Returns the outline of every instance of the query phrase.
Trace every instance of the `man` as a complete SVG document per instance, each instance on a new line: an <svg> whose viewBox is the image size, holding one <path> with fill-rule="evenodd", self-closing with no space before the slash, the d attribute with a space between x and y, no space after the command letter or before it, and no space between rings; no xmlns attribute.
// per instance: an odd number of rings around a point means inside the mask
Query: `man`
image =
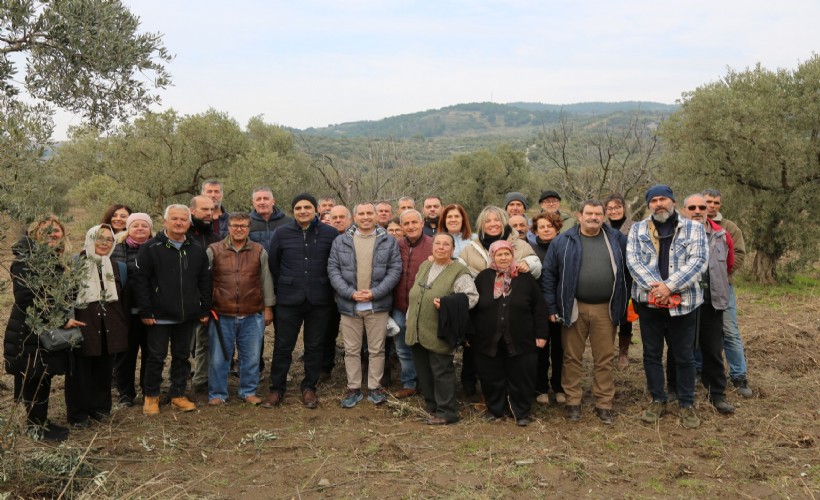
<svg viewBox="0 0 820 500"><path fill-rule="evenodd" d="M205 249L193 243L186 235L191 222L189 208L184 205L169 205L164 212L164 230L140 247L136 262L137 271L133 279L133 292L142 323L149 327L147 331L147 356L143 413L147 415L159 414L159 398L164 364L170 341L171 351L170 387L168 393L172 406L183 411L193 411L197 406L185 397L187 378L190 371L189 357L191 338L196 323L207 324L211 306L211 272Z"/></svg>
<svg viewBox="0 0 820 500"><path fill-rule="evenodd" d="M336 204L335 199L330 196L326 196L318 199L318 213L321 214L329 212Z"/></svg>
<svg viewBox="0 0 820 500"><path fill-rule="evenodd" d="M390 220L393 218L393 211L392 206L389 202L385 201L380 201L376 206L377 218L379 226L386 229Z"/></svg>
<svg viewBox="0 0 820 500"><path fill-rule="evenodd" d="M747 376L747 366L743 343L738 329L736 297L733 285L735 271L742 269L746 254L744 237L740 228L732 221L724 218L721 213L721 192L715 189L707 189L702 193L705 199L707 208L707 216L728 232L734 244L735 259L733 268L729 275L729 290L730 294L729 307L723 312L724 346L725 355L729 368L729 378L741 396L748 398L753 397L753 391L748 387Z"/></svg>
<svg viewBox="0 0 820 500"><path fill-rule="evenodd" d="M252 198L253 209L250 213L251 221L250 235L249 236L252 241L262 244L266 251L270 250L268 247L272 235L276 228L293 220L275 206L276 201L269 187L260 187L253 190Z"/></svg>
<svg viewBox="0 0 820 500"><path fill-rule="evenodd" d="M411 209L415 209L415 203L414 199L408 196L401 196L398 201L398 213L399 215L405 211Z"/></svg>
<svg viewBox="0 0 820 500"><path fill-rule="evenodd" d="M514 229L518 232L520 238L525 238L528 232L528 223L526 218L522 215L518 215L509 216L508 224Z"/></svg>
<svg viewBox="0 0 820 500"><path fill-rule="evenodd" d="M626 236L604 224L604 206L599 200L587 200L581 204L579 216L580 224L554 239L547 252L541 278L550 321L562 323L562 345L564 352L562 384L566 398L566 418L573 422L579 421L581 417L583 358L586 342L590 343L593 359L593 394L596 399L594 413L606 426L613 423L612 407L615 393L613 370L614 349L613 345L617 327L625 312L628 299L626 259Z"/></svg>
<svg viewBox="0 0 820 500"><path fill-rule="evenodd" d="M562 233L566 232L577 223L576 219L569 214L560 212L561 196L556 191L548 190L541 193L539 197L539 204L542 212L551 213L557 213L562 219L563 223L560 232ZM532 239L533 243L536 240Z"/></svg>
<svg viewBox="0 0 820 500"><path fill-rule="evenodd" d="M223 405L228 397L228 377L235 344L237 348L239 363L239 398L250 404L257 405L262 401L256 394L259 378L259 360L263 342L265 326L272 323L275 299L273 285L268 266L268 255L261 245L249 240L250 216L243 212L234 212L228 218L228 237L207 247L207 254L212 267L213 285L213 310L218 316L218 324L211 320L209 329L210 361L208 376L208 405Z"/></svg>
<svg viewBox="0 0 820 500"><path fill-rule="evenodd" d="M228 211L222 206L222 202L224 194L222 184L220 181L213 179L203 181L200 194L211 198L214 204L214 209L212 221L213 232L219 235L220 239L225 238L228 233L227 222L228 216Z"/></svg>
<svg viewBox="0 0 820 500"><path fill-rule="evenodd" d="M399 334L394 337L397 352L401 366L401 375L402 389L396 393L396 397L400 399L412 396L416 393L417 376L412 354L412 349L405 342L406 324L406 315L409 305L409 295L419 268L432 254L432 237L424 234L422 230L423 224L422 215L414 209L403 212L400 216L400 223L405 236L399 240L399 248L401 256L401 277L393 293L393 308L391 316L400 328Z"/></svg>
<svg viewBox="0 0 820 500"><path fill-rule="evenodd" d="M505 196L504 203L504 208L508 215L508 216L519 215L525 216L527 205L525 194L518 192L510 192Z"/></svg>
<svg viewBox="0 0 820 500"><path fill-rule="evenodd" d="M442 200L437 196L430 196L424 199L423 208L424 222L423 231L427 236L432 236L436 233L438 225L440 213L442 206Z"/></svg>
<svg viewBox="0 0 820 500"><path fill-rule="evenodd" d="M291 203L294 221L279 227L271 238L269 262L277 299L274 349L271 367L271 382L270 391L264 403L264 408L272 408L280 405L284 397L292 356L300 331L303 325L304 363L304 376L300 386L302 404L311 410L319 406L316 392L321 370L324 338L333 307L333 291L328 280L328 257L333 243L338 233L332 227L321 223L317 214L317 202L311 194L303 193L296 196Z"/></svg>
<svg viewBox="0 0 820 500"><path fill-rule="evenodd" d="M701 382L709 393L709 400L718 412L722 414L734 413L735 408L725 400L726 377L723 359L723 313L729 303L729 271L734 264L733 242L727 232L707 217L707 203L701 194L693 194L685 198L681 215L703 225L707 235L709 250L709 257L707 269L701 277L700 287L703 291L704 302L698 310L698 346L702 359ZM667 357L667 371L668 385L672 390L676 390L675 367L674 357Z"/></svg>
<svg viewBox="0 0 820 500"><path fill-rule="evenodd" d="M699 280L708 263L708 243L703 225L680 217L675 209L675 197L670 187L663 185L650 187L645 196L651 217L633 225L628 236L627 251L627 264L633 279L631 295L636 311L640 315L641 336L644 347L643 358L648 388L653 400L641 417L644 422L656 423L664 413L668 397L665 391L662 358L665 340L676 364L676 379L681 422L684 427L697 428L701 424L694 410L695 369L693 352L697 322L697 310L704 300Z"/></svg>
<svg viewBox="0 0 820 500"><path fill-rule="evenodd" d="M220 237L212 228L212 220L214 212L214 203L211 197L203 195L192 197L190 205L191 219L192 223L187 233L188 238L206 250L210 244L220 241ZM192 377L192 384L195 393L203 394L208 391L208 380L209 342L208 325L198 325L192 338L191 351L194 359Z"/></svg>
<svg viewBox="0 0 820 500"><path fill-rule="evenodd" d="M375 206L371 203L359 203L354 210L355 226L334 240L328 263L328 273L331 284L337 293L337 303L341 316L341 329L344 343L348 390L341 402L342 408L353 408L363 397L361 391L361 350L363 338L366 334L369 356L368 383L368 399L375 405L385 403L386 395L380 384L384 369L385 352L384 348L388 315L392 307L392 291L400 279L401 271L401 258L396 240L376 224Z"/></svg>
<svg viewBox="0 0 820 500"><path fill-rule="evenodd" d="M322 369L320 380L326 382L330 380L335 363L336 351L336 343L340 329L340 325L341 317L337 308L332 308L330 317L325 335L323 352ZM330 210L331 226L337 230L337 237L345 232L352 224L352 217L349 210L344 205L336 205Z"/></svg>

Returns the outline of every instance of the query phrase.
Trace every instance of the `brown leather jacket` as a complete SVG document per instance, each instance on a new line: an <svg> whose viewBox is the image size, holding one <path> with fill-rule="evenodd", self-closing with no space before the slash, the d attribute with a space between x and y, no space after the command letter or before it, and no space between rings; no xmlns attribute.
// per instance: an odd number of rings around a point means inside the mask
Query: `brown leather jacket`
<svg viewBox="0 0 820 500"><path fill-rule="evenodd" d="M212 268L213 284L213 308L217 313L232 316L244 316L261 312L264 308L263 297L263 289L261 273L261 254L263 249L262 245L248 240L244 246L237 251L230 246L229 237L222 241L214 243L209 246L213 256Z"/></svg>

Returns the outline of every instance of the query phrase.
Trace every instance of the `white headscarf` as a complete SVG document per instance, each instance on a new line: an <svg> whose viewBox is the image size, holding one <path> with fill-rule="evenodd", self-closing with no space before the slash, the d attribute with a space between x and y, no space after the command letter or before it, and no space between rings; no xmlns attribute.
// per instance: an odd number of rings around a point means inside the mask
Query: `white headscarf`
<svg viewBox="0 0 820 500"><path fill-rule="evenodd" d="M87 275L84 285L78 295L77 304L88 304L94 302L116 302L118 297L112 263L110 257L114 249L114 243L111 244L108 254L104 256L96 255L95 244L98 234L102 228L109 229L113 237L113 230L108 224L102 224L90 228L86 234L83 249L88 260Z"/></svg>

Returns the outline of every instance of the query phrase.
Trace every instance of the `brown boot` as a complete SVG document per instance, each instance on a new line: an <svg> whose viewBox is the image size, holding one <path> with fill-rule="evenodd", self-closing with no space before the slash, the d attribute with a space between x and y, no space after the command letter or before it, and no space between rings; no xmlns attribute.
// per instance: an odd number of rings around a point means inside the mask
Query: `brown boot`
<svg viewBox="0 0 820 500"><path fill-rule="evenodd" d="M156 415L160 413L159 404L159 397L155 397L145 396L144 398L143 413L146 415Z"/></svg>
<svg viewBox="0 0 820 500"><path fill-rule="evenodd" d="M628 355L629 347L631 343L631 337L619 336L619 353L618 364L619 368L624 369L629 366L629 359Z"/></svg>
<svg viewBox="0 0 820 500"><path fill-rule="evenodd" d="M196 409L196 405L192 402L186 397L182 396L182 397L171 398L171 405L175 408L179 410L187 412L188 411L192 411Z"/></svg>

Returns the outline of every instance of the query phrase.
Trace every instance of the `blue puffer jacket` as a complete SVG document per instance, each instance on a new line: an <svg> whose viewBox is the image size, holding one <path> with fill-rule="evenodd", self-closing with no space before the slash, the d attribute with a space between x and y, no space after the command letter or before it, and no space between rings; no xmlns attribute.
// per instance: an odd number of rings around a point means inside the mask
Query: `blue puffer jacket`
<svg viewBox="0 0 820 500"><path fill-rule="evenodd" d="M402 268L402 262L397 240L391 236L381 227L377 227L373 259L373 265L370 291L374 294L373 307L373 312L389 311L392 307L392 291L400 280ZM353 239L356 228L353 226L343 234L338 236L333 243L328 262L328 274L331 284L337 293L337 303L340 313L350 316L355 316L355 302L351 297L356 291L356 258Z"/></svg>
<svg viewBox="0 0 820 500"><path fill-rule="evenodd" d="M561 234L552 241L546 255L541 276L541 282L547 304L548 315L558 314L563 324L569 328L577 318L577 312L575 306L575 298L581 262L581 241L580 229L577 225L572 227L565 233ZM612 262L615 278L614 289L609 303L610 319L614 325L618 325L625 313L628 299L629 277L626 266L625 254L627 241L624 235L604 224L603 228L612 256Z"/></svg>
<svg viewBox="0 0 820 500"><path fill-rule="evenodd" d="M273 278L277 305L298 305L306 301L313 305L328 305L333 303L333 292L327 273L328 259L333 242L338 235L337 230L330 226L319 222L318 217L311 222L307 230L303 230L295 220L279 227L275 230L269 244L269 267Z"/></svg>

